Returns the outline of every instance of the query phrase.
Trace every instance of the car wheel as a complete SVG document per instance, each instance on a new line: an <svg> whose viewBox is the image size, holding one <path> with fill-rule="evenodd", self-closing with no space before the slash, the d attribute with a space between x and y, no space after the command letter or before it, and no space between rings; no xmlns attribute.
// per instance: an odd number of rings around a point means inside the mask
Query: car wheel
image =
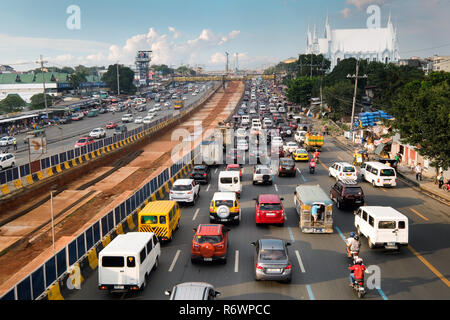
<svg viewBox="0 0 450 320"><path fill-rule="evenodd" d="M192 256L191 258L191 262L192 264L196 264L196 258L195 260Z"/></svg>
<svg viewBox="0 0 450 320"><path fill-rule="evenodd" d="M368 245L370 249L373 249L375 247L370 238L368 238Z"/></svg>
<svg viewBox="0 0 450 320"><path fill-rule="evenodd" d="M157 270L159 265L159 257L156 257L155 263L152 270Z"/></svg>
<svg viewBox="0 0 450 320"><path fill-rule="evenodd" d="M15 166L15 162L12 162L11 167L14 167Z"/></svg>
<svg viewBox="0 0 450 320"><path fill-rule="evenodd" d="M375 187L376 187L374 179L372 182L372 186Z"/></svg>
<svg viewBox="0 0 450 320"><path fill-rule="evenodd" d="M251 184L256 185L256 182L254 181L251 182L253 183Z"/></svg>
<svg viewBox="0 0 450 320"><path fill-rule="evenodd" d="M361 236L361 233L359 225L357 228L357 232L358 236Z"/></svg>

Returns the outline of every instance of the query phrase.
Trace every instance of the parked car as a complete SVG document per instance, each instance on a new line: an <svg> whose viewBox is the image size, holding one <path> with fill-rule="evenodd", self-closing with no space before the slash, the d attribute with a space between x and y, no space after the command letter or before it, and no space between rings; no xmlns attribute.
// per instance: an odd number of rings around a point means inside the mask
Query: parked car
<svg viewBox="0 0 450 320"><path fill-rule="evenodd" d="M0 146L9 146L14 144L14 140L15 142L16 140L17 139L11 136L5 136L0 139Z"/></svg>
<svg viewBox="0 0 450 320"><path fill-rule="evenodd" d="M219 261L225 264L227 260L228 238L228 233L230 229L221 224L200 224L198 227L193 229L195 233L192 241L191 254L191 262L195 263L198 261Z"/></svg>
<svg viewBox="0 0 450 320"><path fill-rule="evenodd" d="M337 180L344 179L348 180L349 179L353 180L357 180L358 177L356 167L349 163L345 162L334 162L329 168L329 177L333 177Z"/></svg>
<svg viewBox="0 0 450 320"><path fill-rule="evenodd" d="M234 222L235 224L239 224L241 217L241 211L238 198L235 192L227 192L223 191L214 193L210 206L209 213L210 211L210 223L225 222Z"/></svg>
<svg viewBox="0 0 450 320"><path fill-rule="evenodd" d="M10 153L0 153L0 170L2 170L6 168L14 167L16 163L16 160L14 155Z"/></svg>
<svg viewBox="0 0 450 320"><path fill-rule="evenodd" d="M296 169L294 160L290 158L280 158L279 161L279 167L278 176L280 176L284 175L284 176L288 175L296 177Z"/></svg>
<svg viewBox="0 0 450 320"><path fill-rule="evenodd" d="M266 165L256 165L254 168L252 181L253 185L258 184L256 183L268 184L272 185L273 182L271 169Z"/></svg>
<svg viewBox="0 0 450 320"><path fill-rule="evenodd" d="M73 121L79 121L83 119L84 118L84 114L80 112L81 113L78 113L72 114L71 119Z"/></svg>
<svg viewBox="0 0 450 320"><path fill-rule="evenodd" d="M79 147L85 146L91 144L95 142L94 138L89 136L84 136L77 140L77 141L74 147L76 148Z"/></svg>
<svg viewBox="0 0 450 320"><path fill-rule="evenodd" d="M195 205L196 201L200 195L200 185L196 183L195 179L177 179L174 183L171 190L170 189L169 198L170 200L180 202L186 202Z"/></svg>
<svg viewBox="0 0 450 320"><path fill-rule="evenodd" d="M206 165L195 165L190 175L191 179L193 179L197 182L203 183L208 184L211 178L211 175L209 167Z"/></svg>
<svg viewBox="0 0 450 320"><path fill-rule="evenodd" d="M292 278L292 265L289 256L287 247L292 244L281 239L264 238L250 244L256 247L255 248L253 263L255 267L255 280L270 280L283 281L287 283L291 282Z"/></svg>
<svg viewBox="0 0 450 320"><path fill-rule="evenodd" d="M72 122L72 118L69 116L63 116L65 117L61 117L59 120L59 123L62 124L67 124Z"/></svg>
<svg viewBox="0 0 450 320"><path fill-rule="evenodd" d="M344 179L336 182L331 188L330 193L330 197L336 204L337 208L341 209L343 207L356 207L364 205L364 193L362 187L358 185L356 181L351 179Z"/></svg>
<svg viewBox="0 0 450 320"><path fill-rule="evenodd" d="M114 130L113 134L115 135L118 134L122 134L127 132L127 126L125 125L119 125L115 127Z"/></svg>
<svg viewBox="0 0 450 320"><path fill-rule="evenodd" d="M284 224L285 219L285 215L284 208L281 201L285 199L279 197L278 194L261 194L256 198L253 199L256 201L255 208L255 217L256 225L264 224L277 224L281 226Z"/></svg>
<svg viewBox="0 0 450 320"><path fill-rule="evenodd" d="M118 123L114 122L115 121L111 121L106 124L106 129L113 129L118 126Z"/></svg>
<svg viewBox="0 0 450 320"><path fill-rule="evenodd" d="M182 283L174 286L172 291L166 290L164 295L170 296L169 300L213 300L220 295L220 292L216 291L213 285L205 282L185 282L187 283Z"/></svg>

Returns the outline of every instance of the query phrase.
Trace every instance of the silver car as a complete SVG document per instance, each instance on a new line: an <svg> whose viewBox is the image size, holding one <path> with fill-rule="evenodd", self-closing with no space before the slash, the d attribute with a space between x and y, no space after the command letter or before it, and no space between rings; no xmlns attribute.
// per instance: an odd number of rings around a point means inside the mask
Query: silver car
<svg viewBox="0 0 450 320"><path fill-rule="evenodd" d="M166 290L164 294L170 296L170 300L213 300L221 294L213 288L215 287L209 283L201 282L188 282L182 283L177 285L173 287L172 291Z"/></svg>
<svg viewBox="0 0 450 320"><path fill-rule="evenodd" d="M268 184L272 185L273 182L271 169L266 165L257 165L254 167L253 178L253 185L258 184L256 183Z"/></svg>
<svg viewBox="0 0 450 320"><path fill-rule="evenodd" d="M261 239L256 242L252 242L251 245L255 246L254 260L255 270L255 280L269 280L282 281L288 283L290 283L292 279L292 265L289 258L287 246L291 245L290 243L280 239L270 238L264 238L266 239Z"/></svg>

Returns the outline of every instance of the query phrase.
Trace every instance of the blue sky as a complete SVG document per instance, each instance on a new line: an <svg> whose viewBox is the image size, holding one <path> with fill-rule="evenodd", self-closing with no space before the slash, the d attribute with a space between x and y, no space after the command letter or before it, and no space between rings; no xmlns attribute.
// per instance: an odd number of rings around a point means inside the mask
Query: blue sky
<svg viewBox="0 0 450 320"><path fill-rule="evenodd" d="M35 61L41 53L49 63L57 66L82 64L89 65L106 65L119 61L126 64L132 64L136 49L153 49L153 62L177 66L181 64L201 65L208 69L223 69L225 57L223 52L239 53L239 66L243 68L258 68L269 65L304 52L306 44L306 33L309 21L311 28L317 23L319 36L323 35L324 20L328 11L331 28L365 28L367 16L366 12L367 5L376 4L381 7L381 25L385 26L390 11L394 24L398 27L400 52L401 57L408 57L413 55L428 56L435 54L449 54L450 46L431 50L411 51L450 44L450 23L447 16L450 11L450 0L444 0L259 0L166 0L162 1L146 0L98 0L94 1L78 0L45 0L41 1L18 0L14 1L0 1L0 64L12 64L17 70L34 68L26 63ZM72 4L80 7L81 30L71 30L66 27L67 14L66 10Z"/></svg>

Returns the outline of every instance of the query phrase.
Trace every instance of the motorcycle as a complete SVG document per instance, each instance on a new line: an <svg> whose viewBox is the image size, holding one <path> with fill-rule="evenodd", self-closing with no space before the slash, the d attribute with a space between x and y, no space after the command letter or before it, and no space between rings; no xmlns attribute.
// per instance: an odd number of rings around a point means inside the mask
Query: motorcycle
<svg viewBox="0 0 450 320"><path fill-rule="evenodd" d="M364 279L360 280L356 280L356 278L352 286L353 289L356 293L358 297L358 298L362 299L365 294L366 293L364 285Z"/></svg>
<svg viewBox="0 0 450 320"><path fill-rule="evenodd" d="M309 170L310 174L314 174L315 170L315 167L309 167Z"/></svg>

